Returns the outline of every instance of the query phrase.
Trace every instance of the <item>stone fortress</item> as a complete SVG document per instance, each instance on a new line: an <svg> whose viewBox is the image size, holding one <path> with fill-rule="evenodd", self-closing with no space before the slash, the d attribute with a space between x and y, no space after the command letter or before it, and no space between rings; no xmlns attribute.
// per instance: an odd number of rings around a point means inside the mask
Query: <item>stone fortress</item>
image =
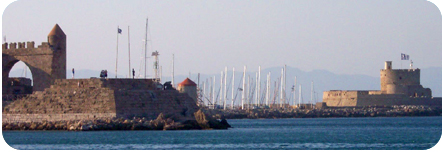
<svg viewBox="0 0 442 152"><path fill-rule="evenodd" d="M323 102L319 104L329 107L351 107L374 106L410 105L417 105L440 106L442 105L442 97L432 97L431 90L430 88L424 88L420 83L420 69L413 69L411 66L410 69L392 69L392 61L385 61L385 68L380 71L381 90L337 90L325 91L323 94Z"/></svg>
<svg viewBox="0 0 442 152"><path fill-rule="evenodd" d="M162 113L166 117L176 120L195 120L194 113L199 109L194 98L196 97L196 87L185 85L194 83L187 79L180 87L182 88L180 92L172 88L166 89L159 87L160 84L154 79L95 78L85 79L66 79L66 35L57 23L50 32L48 36L48 42L44 42L35 49L34 42L27 42L26 47L24 42L5 44L2 45L2 67L3 73L2 78L3 82L2 87L3 98L2 103L3 106L2 113L3 122L29 122L83 120L117 118L124 118L143 117L149 119L155 119ZM18 61L24 62L31 70L33 82L32 87L29 79L21 78L9 78L9 73L11 69ZM5 100L5 96L21 93L29 94L21 98L10 101ZM23 91L20 86L27 89Z"/></svg>

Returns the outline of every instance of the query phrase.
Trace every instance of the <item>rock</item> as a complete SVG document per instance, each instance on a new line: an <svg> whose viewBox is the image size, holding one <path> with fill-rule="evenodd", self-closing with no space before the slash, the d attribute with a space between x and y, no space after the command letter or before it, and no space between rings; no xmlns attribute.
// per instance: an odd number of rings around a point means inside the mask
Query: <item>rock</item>
<svg viewBox="0 0 442 152"><path fill-rule="evenodd" d="M207 116L203 113L201 109L199 110L198 111L194 113L195 117L196 120L199 126L203 129L210 129L209 120L207 120Z"/></svg>
<svg viewBox="0 0 442 152"><path fill-rule="evenodd" d="M230 128L231 127L226 120L227 119L222 119L220 123L222 125L227 126L225 127Z"/></svg>

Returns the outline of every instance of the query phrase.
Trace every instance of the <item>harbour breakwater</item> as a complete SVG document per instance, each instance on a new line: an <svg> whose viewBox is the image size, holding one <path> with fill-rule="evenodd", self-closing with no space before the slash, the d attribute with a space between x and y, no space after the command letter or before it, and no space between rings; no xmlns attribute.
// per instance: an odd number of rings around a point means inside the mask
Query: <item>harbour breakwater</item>
<svg viewBox="0 0 442 152"><path fill-rule="evenodd" d="M356 107L323 108L317 109L261 109L239 110L231 110L211 109L209 110L212 115L213 119L267 119L290 118L325 118L348 117L393 117L416 116L442 116L442 107L433 107L422 105L397 105L393 106L378 106Z"/></svg>
<svg viewBox="0 0 442 152"><path fill-rule="evenodd" d="M194 113L196 119L180 120L175 120L169 117L170 118L165 117L162 113L154 120L146 119L145 117L141 118L134 118L130 119L120 118L108 118L88 120L87 119L79 120L46 121L28 122L2 122L2 130L54 130L77 131L88 131L111 130L186 130L219 129L226 129L231 127L225 119L219 120L214 119L206 116L201 110Z"/></svg>

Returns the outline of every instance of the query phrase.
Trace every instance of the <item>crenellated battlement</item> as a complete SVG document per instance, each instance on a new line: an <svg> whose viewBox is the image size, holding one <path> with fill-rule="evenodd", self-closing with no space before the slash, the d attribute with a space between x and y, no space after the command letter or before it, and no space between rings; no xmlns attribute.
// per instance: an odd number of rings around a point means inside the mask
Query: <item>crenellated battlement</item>
<svg viewBox="0 0 442 152"><path fill-rule="evenodd" d="M33 41L29 41L27 42L15 42L7 43L7 42L2 44L2 50L7 51L5 50L16 49L34 49L35 47L35 42ZM49 43L47 42L42 42L41 45L38 46L38 48L41 48L49 46Z"/></svg>

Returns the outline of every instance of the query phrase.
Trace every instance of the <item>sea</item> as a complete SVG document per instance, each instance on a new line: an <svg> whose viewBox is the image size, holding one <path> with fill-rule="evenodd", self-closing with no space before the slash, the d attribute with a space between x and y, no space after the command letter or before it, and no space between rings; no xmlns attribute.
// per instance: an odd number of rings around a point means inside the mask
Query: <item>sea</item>
<svg viewBox="0 0 442 152"><path fill-rule="evenodd" d="M167 131L92 131L84 132L62 131L3 131L2 134L5 141L11 148L22 150L137 150L423 150L430 149L438 143L442 134L442 116L434 117L385 117L363 118L302 118L280 119L231 119L226 121L233 127L226 130L189 130Z"/></svg>

